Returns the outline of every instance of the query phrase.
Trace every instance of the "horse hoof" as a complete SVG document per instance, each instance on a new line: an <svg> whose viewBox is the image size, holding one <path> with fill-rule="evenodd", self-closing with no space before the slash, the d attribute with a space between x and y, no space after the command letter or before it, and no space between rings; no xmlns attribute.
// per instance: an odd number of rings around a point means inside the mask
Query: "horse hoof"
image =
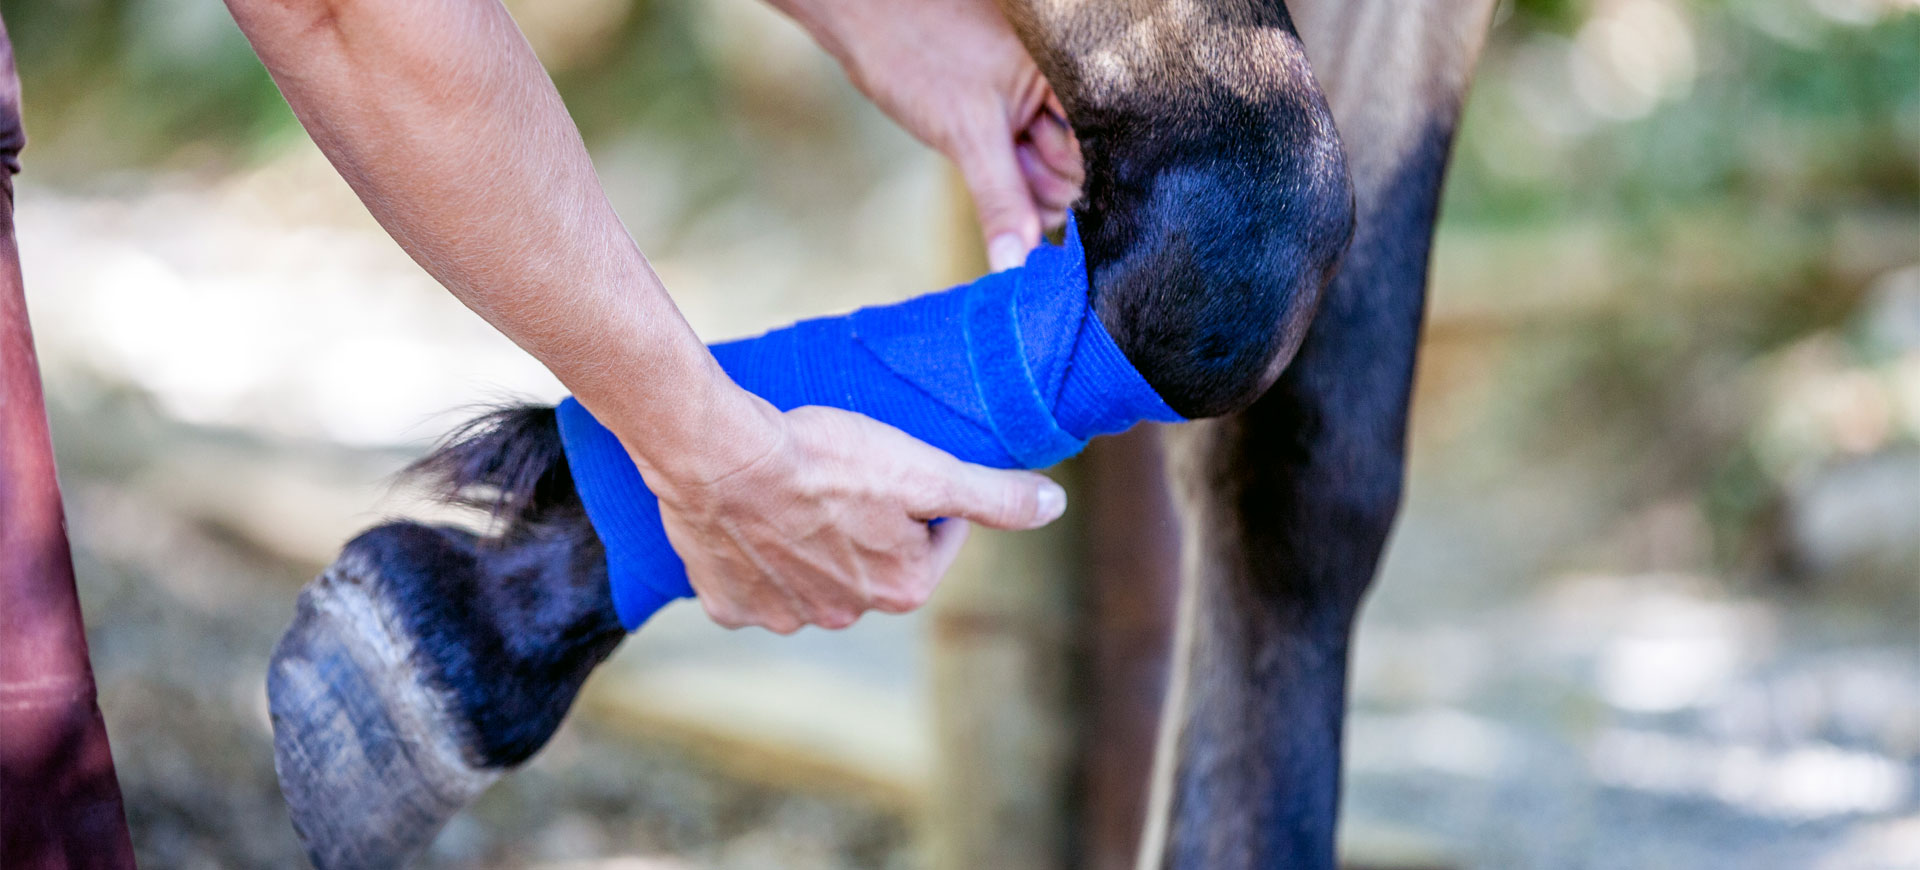
<svg viewBox="0 0 1920 870"><path fill-rule="evenodd" d="M267 685L277 773L294 827L316 869L401 867L424 849L451 816L476 798L500 773L475 764L457 742L462 730L451 699L434 687L415 654L415 644L383 597L380 566L352 548L302 591L294 620L271 657Z"/></svg>

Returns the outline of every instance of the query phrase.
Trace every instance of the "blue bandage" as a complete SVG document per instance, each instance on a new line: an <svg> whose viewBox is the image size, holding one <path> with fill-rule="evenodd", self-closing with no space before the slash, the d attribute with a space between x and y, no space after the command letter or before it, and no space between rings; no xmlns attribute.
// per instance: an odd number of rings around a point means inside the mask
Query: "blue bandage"
<svg viewBox="0 0 1920 870"><path fill-rule="evenodd" d="M1044 468L1077 453L1092 436L1122 432L1141 420L1182 421L1138 373L1089 309L1089 282L1076 228L1069 222L1064 246L1044 245L1030 254L1024 266L901 303L803 322L753 338L712 346L719 364L738 384L783 410L816 404L855 411L888 423L965 461L1003 468ZM657 504L618 439L571 397L558 406L559 427L575 485L605 550L615 606L623 625L634 630L668 601L693 595L682 563L665 536Z"/></svg>

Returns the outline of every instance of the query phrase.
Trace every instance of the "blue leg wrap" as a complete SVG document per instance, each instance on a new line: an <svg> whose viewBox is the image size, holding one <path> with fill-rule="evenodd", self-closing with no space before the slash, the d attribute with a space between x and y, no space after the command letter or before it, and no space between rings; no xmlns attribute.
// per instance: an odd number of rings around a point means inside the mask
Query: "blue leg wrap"
<svg viewBox="0 0 1920 870"><path fill-rule="evenodd" d="M784 410L816 404L855 411L888 423L965 461L1003 468L1044 468L1075 454L1094 436L1122 432L1141 420L1182 421L1137 372L1088 307L1089 285L1077 231L1070 221L1064 246L1044 245L1030 255L1024 266L904 302L796 324L758 337L712 346L719 363L739 385ZM606 551L614 602L621 622L631 631L673 599L693 596L683 565L667 540L656 501L618 440L571 397L557 407L560 430L576 487Z"/></svg>

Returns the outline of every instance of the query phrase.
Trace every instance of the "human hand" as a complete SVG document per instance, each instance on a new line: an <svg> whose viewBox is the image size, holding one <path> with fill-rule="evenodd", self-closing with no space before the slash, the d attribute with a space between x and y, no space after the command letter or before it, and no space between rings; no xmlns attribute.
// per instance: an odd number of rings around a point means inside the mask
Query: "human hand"
<svg viewBox="0 0 1920 870"><path fill-rule="evenodd" d="M1067 210L1079 196L1084 173L1080 150L1053 90L992 0L925 0L911 4L891 0L771 0L801 22L838 59L855 85L910 133L949 156L961 170L974 201L987 244L990 263L996 271L1019 265L1045 230L1062 226Z"/></svg>
<svg viewBox="0 0 1920 870"><path fill-rule="evenodd" d="M830 629L846 628L868 609L901 614L923 605L956 556L971 521L1002 529L1030 529L1050 523L1065 510L1065 493L1057 484L1033 472L995 470L965 463L890 426L861 415L824 407L804 407L783 414L761 403L776 433L769 448L716 478L687 480L656 472L647 481L658 497L667 537L682 558L697 596L711 618L731 629L755 624L784 635L810 624Z"/></svg>

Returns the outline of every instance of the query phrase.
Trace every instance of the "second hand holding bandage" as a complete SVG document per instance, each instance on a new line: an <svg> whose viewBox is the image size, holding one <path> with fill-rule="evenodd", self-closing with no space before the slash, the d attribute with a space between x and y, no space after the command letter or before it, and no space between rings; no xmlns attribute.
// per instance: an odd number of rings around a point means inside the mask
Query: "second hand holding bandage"
<svg viewBox="0 0 1920 870"><path fill-rule="evenodd" d="M1079 452L1091 437L1124 431L1140 421L1181 421L1125 357L1089 307L1089 281L1076 229L1070 220L1063 246L1044 245L1030 254L1024 266L900 303L799 323L760 336L711 346L717 361L736 383L784 411L812 404L850 410L883 421L964 461L1002 468L1045 468ZM575 486L606 552L614 604L624 627L635 630L667 602L694 595L683 564L667 540L657 504L619 440L571 397L558 406L559 427Z"/></svg>

